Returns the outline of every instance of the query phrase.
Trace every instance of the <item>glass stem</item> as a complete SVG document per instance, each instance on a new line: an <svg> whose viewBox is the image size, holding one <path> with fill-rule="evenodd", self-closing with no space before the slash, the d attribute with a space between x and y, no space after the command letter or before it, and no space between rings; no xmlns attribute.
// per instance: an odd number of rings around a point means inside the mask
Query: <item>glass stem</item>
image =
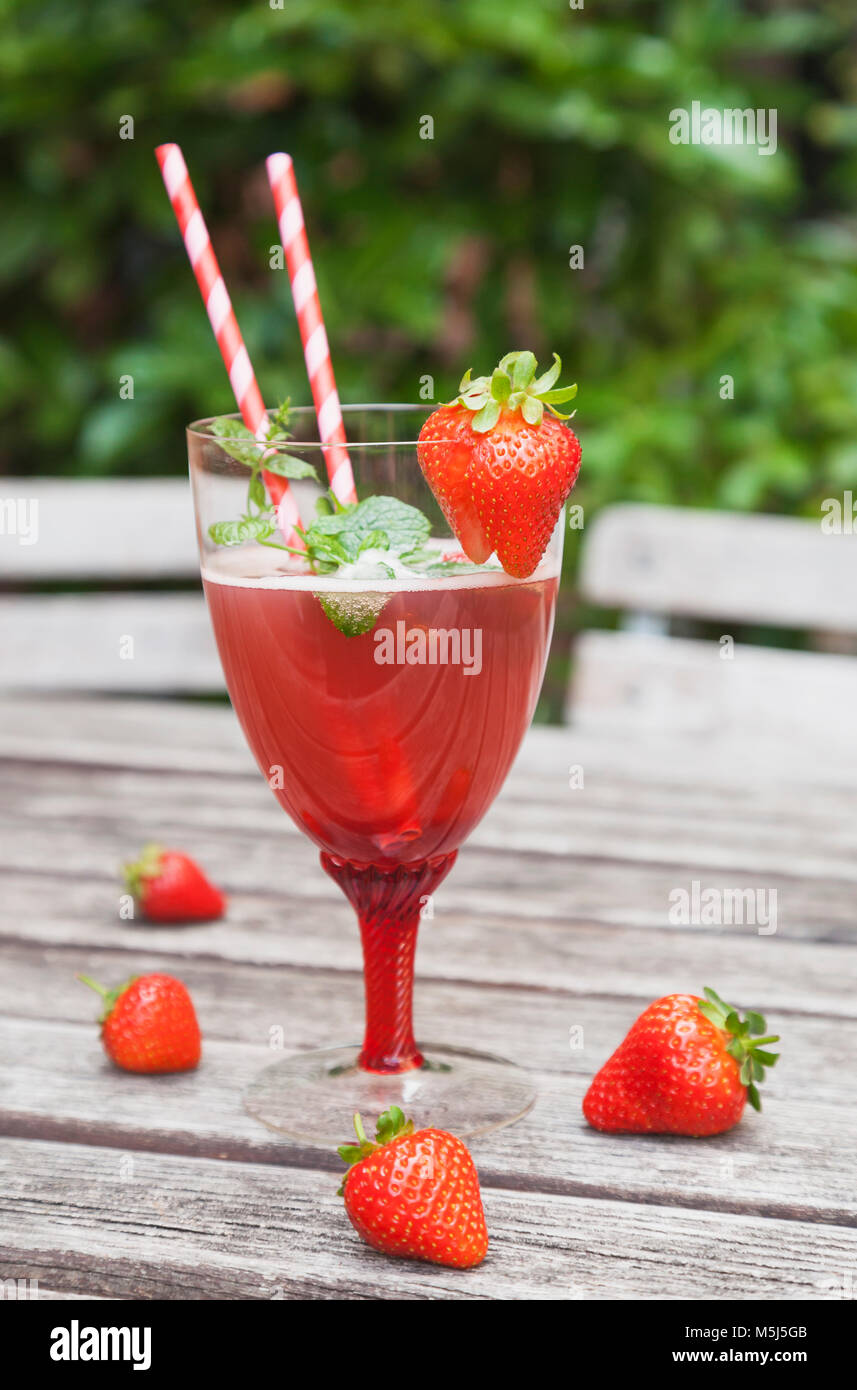
<svg viewBox="0 0 857 1390"><path fill-rule="evenodd" d="M456 857L455 852L410 865L400 865L390 870L352 863L321 852L322 867L336 881L357 912L363 945L366 1012L365 1038L358 1062L362 1069L377 1073L399 1073L421 1066L423 1059L414 1038L412 1012L414 960L419 922L424 905L452 867Z"/></svg>

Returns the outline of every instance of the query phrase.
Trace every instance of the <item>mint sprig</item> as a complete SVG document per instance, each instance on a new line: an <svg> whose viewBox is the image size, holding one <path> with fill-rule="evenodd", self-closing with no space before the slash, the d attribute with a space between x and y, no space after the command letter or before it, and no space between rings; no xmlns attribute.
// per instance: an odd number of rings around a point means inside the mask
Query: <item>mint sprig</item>
<svg viewBox="0 0 857 1390"><path fill-rule="evenodd" d="M262 475L263 469L291 478L318 478L313 466L284 452L269 455L242 422L225 416L213 421L210 429L226 452L250 470L245 513L237 519L214 522L207 532L216 545L235 546L250 540L301 557L312 573L322 577L337 573L342 567L355 565L370 551L373 563L365 568L366 579L395 578L400 564L417 573L436 577L449 572L476 571L478 566L438 560L437 552L428 546L432 523L422 511L391 496L378 495L344 506L330 490L316 500L316 515L308 527L295 526L305 548L298 548L273 539L277 531L276 510L267 495ZM380 591L317 592L315 596L329 619L345 636L360 636L372 630L389 596ZM288 401L271 418L267 439L270 445L288 440Z"/></svg>
<svg viewBox="0 0 857 1390"><path fill-rule="evenodd" d="M330 496L322 500L315 520L302 534L306 544L306 558L315 572L323 575L334 572L344 565L354 565L368 552L376 551L374 568L382 577L395 578L397 561L411 567L418 563L430 532L430 521L421 511L392 497L382 495L369 497L356 504L343 506ZM315 596L329 620L347 637L360 636L372 630L389 596L379 591L368 590L364 592L317 592Z"/></svg>
<svg viewBox="0 0 857 1390"><path fill-rule="evenodd" d="M333 512L322 510L303 534L310 564L323 574L344 564L354 564L366 550L389 551L391 557L408 563L410 558L423 550L430 534L431 526L429 520L422 511L393 497L380 495L344 507L338 504ZM395 572L392 566L387 566L391 575Z"/></svg>
<svg viewBox="0 0 857 1390"><path fill-rule="evenodd" d="M289 453L281 447L292 437L289 428L290 403L288 398L272 412L264 441L257 439L243 421L228 416L218 417L211 422L211 433L230 457L250 470L245 511L239 519L213 523L209 528L209 536L217 545L234 546L251 539L274 548L289 549L269 539L276 533L276 511L268 496L262 475L263 471L294 480L309 478L318 481L316 469L307 461Z"/></svg>

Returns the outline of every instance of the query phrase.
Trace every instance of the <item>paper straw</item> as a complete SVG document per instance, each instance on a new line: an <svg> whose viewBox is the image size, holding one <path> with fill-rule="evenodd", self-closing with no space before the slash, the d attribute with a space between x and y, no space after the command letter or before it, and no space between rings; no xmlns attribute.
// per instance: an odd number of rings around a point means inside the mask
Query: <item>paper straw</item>
<svg viewBox="0 0 857 1390"><path fill-rule="evenodd" d="M340 502L347 504L357 500L340 405L330 355L291 157L283 152L268 156L266 165L288 272L318 424L328 475L331 489Z"/></svg>
<svg viewBox="0 0 857 1390"><path fill-rule="evenodd" d="M186 166L179 145L170 143L159 146L155 151L164 181L206 309L244 423L260 441L265 441L269 423L263 400ZM288 543L302 548L302 543L294 528L300 521L300 514L287 479L263 469L264 480L272 501L277 507L277 522Z"/></svg>

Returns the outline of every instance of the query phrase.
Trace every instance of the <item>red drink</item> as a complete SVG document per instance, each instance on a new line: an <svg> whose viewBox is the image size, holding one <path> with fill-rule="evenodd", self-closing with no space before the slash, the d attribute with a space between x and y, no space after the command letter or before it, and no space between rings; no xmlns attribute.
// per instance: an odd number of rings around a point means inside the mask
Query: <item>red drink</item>
<svg viewBox="0 0 857 1390"><path fill-rule="evenodd" d="M320 850L321 865L357 911L363 949L366 1013L363 1046L324 1046L275 1061L254 1078L244 1100L249 1112L279 1132L328 1147L340 1142L347 1116L401 1108L417 1119L463 1135L484 1132L526 1114L536 1095L532 1082L514 1065L482 1052L430 1042L424 1057L415 1040L412 1018L414 958L420 921L434 915L427 905L505 780L536 705L552 630L562 554L563 522L559 519L538 566L525 581L511 577L493 555L477 566L460 564L458 542L443 537L445 520L420 467L417 442L429 408L380 405L344 409L348 450L361 502L345 516L306 476L293 478L306 541L321 573L313 573L307 556L291 554L277 515L263 501L257 468L271 471L271 456L224 422L201 421L188 429L188 448L206 596L231 700L259 767L283 808ZM323 478L327 460L312 410L297 408L283 461L310 463Z"/></svg>
<svg viewBox="0 0 857 1390"><path fill-rule="evenodd" d="M530 582L511 581L501 570L422 581L415 577L369 584L365 581L325 581L302 574L248 579L229 567L230 555L205 565L205 590L231 700L257 762L284 808L307 834L331 856L388 869L456 851L487 810L503 782L530 721L541 684L558 590L556 573L538 571ZM346 637L323 610L317 595L353 607L384 602L371 632Z"/></svg>
<svg viewBox="0 0 857 1390"><path fill-rule="evenodd" d="M527 729L540 688L553 622L558 579L548 566L523 584L493 570L423 581L413 577L368 586L365 581L327 581L294 573L248 579L221 557L202 571L208 603L232 702L256 759L282 805L322 850L322 864L357 908L364 950L368 1021L359 1065L371 1072L401 1072L424 1064L411 1028L413 963L421 906L450 871L458 848L494 800ZM318 593L340 614L379 610L372 630L347 637L324 611Z"/></svg>

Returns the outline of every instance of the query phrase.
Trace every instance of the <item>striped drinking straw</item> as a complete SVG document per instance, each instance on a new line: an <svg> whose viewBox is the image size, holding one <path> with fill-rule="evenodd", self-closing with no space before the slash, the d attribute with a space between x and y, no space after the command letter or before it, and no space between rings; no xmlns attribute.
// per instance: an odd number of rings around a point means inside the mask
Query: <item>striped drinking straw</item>
<svg viewBox="0 0 857 1390"><path fill-rule="evenodd" d="M269 422L260 391L188 172L180 148L174 143L160 145L155 151L169 198L230 380L237 404L245 424L260 441L265 441ZM300 521L300 515L287 479L263 469L264 480L272 501L277 507L278 524L288 544L303 548L303 543L294 528Z"/></svg>
<svg viewBox="0 0 857 1390"><path fill-rule="evenodd" d="M342 504L356 502L356 493L340 405L331 360L291 157L283 152L270 155L266 162L305 358L331 490Z"/></svg>

